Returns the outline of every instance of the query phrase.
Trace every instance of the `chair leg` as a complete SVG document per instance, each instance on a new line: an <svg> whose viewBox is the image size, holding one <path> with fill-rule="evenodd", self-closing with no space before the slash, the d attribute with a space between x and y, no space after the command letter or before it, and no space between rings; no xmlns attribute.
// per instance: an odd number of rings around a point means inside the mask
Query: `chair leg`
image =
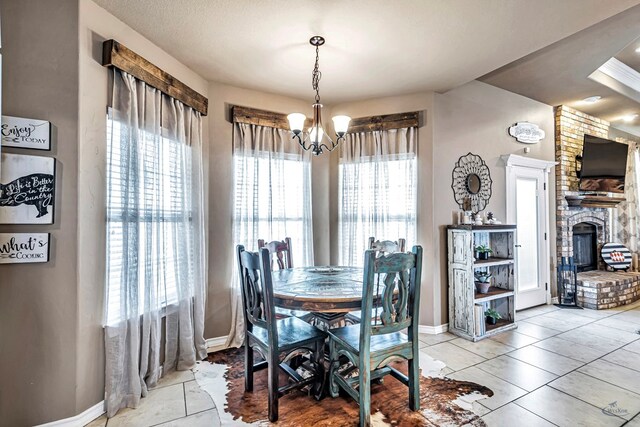
<svg viewBox="0 0 640 427"><path fill-rule="evenodd" d="M268 393L269 415L269 420L275 423L278 419L278 388L279 358L270 351L268 357L269 357L268 368Z"/></svg>
<svg viewBox="0 0 640 427"><path fill-rule="evenodd" d="M416 411L420 409L420 390L419 367L419 358L413 357L409 362L408 372L409 376L409 407L412 411Z"/></svg>
<svg viewBox="0 0 640 427"><path fill-rule="evenodd" d="M247 339L245 339L245 391L249 392L253 392L253 371L254 363L253 352L253 348L249 344Z"/></svg>
<svg viewBox="0 0 640 427"><path fill-rule="evenodd" d="M315 351L313 355L313 360L315 364L315 368L316 370L315 375L316 379L316 383L313 390L313 394L316 400L320 400L323 396L323 392L325 381L324 352L324 340L320 340L316 342Z"/></svg>
<svg viewBox="0 0 640 427"><path fill-rule="evenodd" d="M362 360L359 372L359 391L358 389L359 405L360 427L367 427L371 426L371 406L370 379L370 366L368 362L362 363Z"/></svg>
<svg viewBox="0 0 640 427"><path fill-rule="evenodd" d="M335 343L332 338L329 341L330 352L330 356L329 387L329 393L333 398L338 397L339 393L339 388L337 383L335 380L335 376L338 375L339 362L337 353Z"/></svg>

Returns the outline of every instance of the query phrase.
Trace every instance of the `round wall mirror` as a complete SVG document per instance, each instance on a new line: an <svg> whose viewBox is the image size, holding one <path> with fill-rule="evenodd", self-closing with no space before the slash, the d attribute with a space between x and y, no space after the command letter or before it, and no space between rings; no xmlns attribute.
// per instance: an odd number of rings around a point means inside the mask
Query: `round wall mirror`
<svg viewBox="0 0 640 427"><path fill-rule="evenodd" d="M480 192L481 186L481 182L480 178L477 174L473 173L469 173L471 174L467 175L466 182L467 190L470 194L474 195Z"/></svg>

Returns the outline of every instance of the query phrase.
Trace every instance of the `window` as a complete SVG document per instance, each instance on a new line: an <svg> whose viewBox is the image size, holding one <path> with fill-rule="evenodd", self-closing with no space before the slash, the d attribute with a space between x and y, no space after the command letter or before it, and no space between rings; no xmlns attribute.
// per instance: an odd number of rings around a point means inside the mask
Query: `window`
<svg viewBox="0 0 640 427"><path fill-rule="evenodd" d="M251 155L234 154L235 196L234 218L237 234L237 243L246 245L248 250L257 250L257 239L262 238L268 241L283 240L286 236L292 239L293 266L312 265L311 234L310 163L295 155L275 155L267 152L259 152Z"/></svg>
<svg viewBox="0 0 640 427"><path fill-rule="evenodd" d="M107 123L107 210L106 214L107 230L107 297L105 318L108 325L119 322L126 311L120 304L124 301L137 300L139 314L176 303L178 299L177 280L191 274L191 257L185 255L194 250L190 247L192 228L183 226L190 223L190 175L184 172L191 170L191 149L186 145L145 131L134 129L138 137L136 149L131 149L129 136L124 134L131 129L108 116ZM121 299L121 292L131 293L129 298ZM151 299L145 304L147 292Z"/></svg>
<svg viewBox="0 0 640 427"><path fill-rule="evenodd" d="M379 240L395 240L405 238L409 246L416 243L416 180L417 163L415 153L405 154L362 158L357 162L344 162L339 165L339 230L340 250L339 254L340 264L362 266L364 252L367 248L368 238L372 236Z"/></svg>

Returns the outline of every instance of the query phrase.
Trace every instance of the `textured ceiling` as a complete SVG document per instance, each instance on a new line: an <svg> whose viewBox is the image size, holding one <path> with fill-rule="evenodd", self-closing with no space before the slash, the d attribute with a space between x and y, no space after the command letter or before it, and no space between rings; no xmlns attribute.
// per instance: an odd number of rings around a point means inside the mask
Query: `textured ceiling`
<svg viewBox="0 0 640 427"><path fill-rule="evenodd" d="M301 98L312 97L310 81L315 52L308 42L311 35L322 34L328 41L320 50L320 68L323 73L320 89L324 102L337 102L430 90L445 91L481 76L637 4L638 0L367 0L277 0L93 0L208 80Z"/></svg>
<svg viewBox="0 0 640 427"><path fill-rule="evenodd" d="M612 57L631 62L629 66L637 66L635 48L640 46L640 6L637 6L530 55L480 78L482 81L554 106L564 104L600 118L610 121L612 125L628 132L640 135L640 119L630 124L620 120L621 116L632 113L640 113L640 105L635 101L589 78L591 74ZM580 100L595 95L601 96L602 100L594 104L585 104Z"/></svg>

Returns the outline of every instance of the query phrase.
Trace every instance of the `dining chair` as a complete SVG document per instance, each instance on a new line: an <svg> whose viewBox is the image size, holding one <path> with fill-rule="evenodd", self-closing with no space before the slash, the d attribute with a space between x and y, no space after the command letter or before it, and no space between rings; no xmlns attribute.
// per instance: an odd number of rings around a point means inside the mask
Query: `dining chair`
<svg viewBox="0 0 640 427"><path fill-rule="evenodd" d="M274 270L274 257L275 259L275 264L279 270L293 268L291 238L287 237L281 241L272 241L268 243L263 239L258 239L258 248L260 249L264 247L269 249L271 270ZM279 307L276 307L276 313L279 318L283 317L294 316L308 322L313 318L312 314L306 311L298 310L292 310Z"/></svg>
<svg viewBox="0 0 640 427"><path fill-rule="evenodd" d="M380 253L390 253L403 252L405 251L406 239L400 237L397 241L383 240L376 240L375 237L369 237L368 242L368 248L374 250L378 251Z"/></svg>
<svg viewBox="0 0 640 427"><path fill-rule="evenodd" d="M269 420L274 423L278 418L278 400L280 396L293 389L311 385L315 395L319 395L324 377L324 346L326 334L315 327L295 317L288 317L277 321L275 313L269 249L262 247L258 253L249 252L241 245L237 245L237 252L245 325L245 390L249 392L253 391L253 373L262 369L268 369L268 388ZM311 352L312 375L305 379L285 362L289 356L298 354L303 350ZM281 369L289 378L289 383L279 387L279 374ZM264 360L254 364L254 349Z"/></svg>
<svg viewBox="0 0 640 427"><path fill-rule="evenodd" d="M335 329L329 330L330 361L329 390L332 397L338 397L340 387L359 403L360 426L371 426L370 382L390 374L409 387L409 408L414 411L420 408L419 383L419 349L418 332L420 289L422 262L422 246L414 246L411 253L399 253L377 256L375 250L366 250L365 255L362 307L362 313L370 313L375 306L381 307L380 321L367 322ZM343 374L339 369L342 355L358 369L358 376L349 377L349 369ZM389 365L390 361L405 358L408 362L408 376ZM382 289L382 298L377 298L374 305L374 295ZM408 334L402 333L403 329L408 329Z"/></svg>
<svg viewBox="0 0 640 427"><path fill-rule="evenodd" d="M269 250L271 257L275 257L275 260L280 270L287 268L293 268L292 254L291 249L291 239L287 237L282 241L273 241L266 244L264 239L258 239L258 249L265 247ZM273 270L273 261L271 261L271 267Z"/></svg>
<svg viewBox="0 0 640 427"><path fill-rule="evenodd" d="M383 240L376 240L375 237L369 237L368 242L368 248L376 251L376 256L393 253L403 252L405 251L406 239L400 237L397 241ZM360 323L362 316L360 310L348 313L345 317L346 322L352 324ZM372 320L379 318L380 310L375 310L372 314Z"/></svg>

